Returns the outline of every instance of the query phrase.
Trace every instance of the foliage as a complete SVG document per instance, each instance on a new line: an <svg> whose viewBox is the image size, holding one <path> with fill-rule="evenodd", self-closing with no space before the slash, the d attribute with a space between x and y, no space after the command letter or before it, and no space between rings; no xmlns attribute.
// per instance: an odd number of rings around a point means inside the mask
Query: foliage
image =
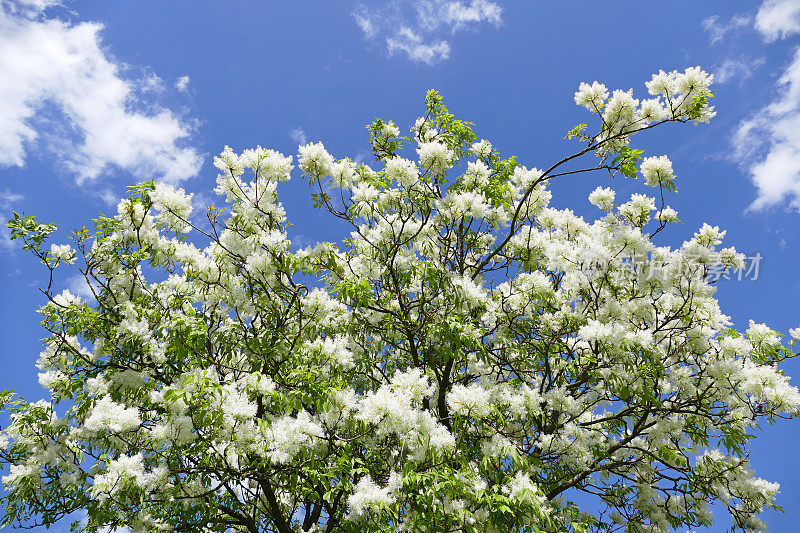
<svg viewBox="0 0 800 533"><path fill-rule="evenodd" d="M752 324L745 333L736 332L720 310L707 277L710 266L742 267L743 257L731 248L718 249L725 232L706 224L677 250L652 243L650 237L678 218L662 198L675 187L671 161L629 147L631 135L664 123L709 120L710 77L699 69L655 75L647 85L654 98L639 102L630 93L582 83L574 99L598 116L600 124L593 135L583 123L570 132L584 147L543 170L529 169L476 137L471 124L454 118L435 91L427 93L425 113L403 138L394 122L378 119L367 128L379 168L331 156L320 142L299 147L298 165L313 188L315 205L347 224L352 232L340 245L325 242L293 250L276 187L291 176L292 158L261 147L238 154L227 148L214 162L220 172L216 190L229 205L208 207L206 224L192 218L191 194L156 182L136 185L113 217L102 216L73 235L73 244L42 248L56 226L15 214L10 230L52 270L76 261L94 295L89 301L47 288L41 324L49 333L37 366L51 399L29 404L7 390L0 398L10 423L0 435L0 457L7 466L4 525L32 519L48 525L79 509L87 515L76 527L90 532L126 525L133 530L252 531L666 531L712 523L709 504L718 500L728 507L737 528L760 530L759 511L774 507L778 485L757 478L747 465L747 444L758 423L797 413L800 397L777 366L794 353L766 325ZM597 170L637 177L659 190L660 204L642 193L616 205L614 190L598 187L589 198L603 212L591 223L569 211L549 208L548 179ZM581 493L596 498L596 509L578 506ZM413 142L417 158L403 158Z"/></svg>

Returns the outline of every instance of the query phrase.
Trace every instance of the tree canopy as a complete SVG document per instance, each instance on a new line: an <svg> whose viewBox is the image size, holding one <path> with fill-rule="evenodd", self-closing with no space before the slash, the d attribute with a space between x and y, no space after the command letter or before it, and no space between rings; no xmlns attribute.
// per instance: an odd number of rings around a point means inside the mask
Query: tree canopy
<svg viewBox="0 0 800 533"><path fill-rule="evenodd" d="M711 524L714 501L727 508L737 529L761 530L760 512L774 507L778 485L758 478L747 463L748 443L760 423L797 414L800 396L779 368L794 344L761 323L738 332L716 302L709 272L716 266L742 268L745 258L733 248L720 248L725 232L706 224L678 248L655 244L656 235L679 218L665 201L677 188L672 164L666 156L648 156L631 145L632 135L667 123L704 122L713 117L711 77L697 67L682 72L658 72L646 85L652 98L637 100L631 91L609 91L599 82L581 84L574 100L596 116L567 133L575 152L541 169L527 167L476 136L470 123L454 118L435 91L427 93L424 112L404 137L396 123L379 119L368 126L374 165L331 156L320 142L300 146L296 164L312 190L315 207L351 227L342 242L293 247L277 189L293 172L293 158L259 147L238 153L227 147L215 161L222 207L210 205L201 221L193 214L192 195L163 183L136 184L113 217L102 216L72 234L72 244L47 244L57 226L17 213L8 227L51 272L41 319L48 336L39 359L40 381L52 398L29 404L8 390L0 397L9 422L0 435L0 459L6 466L3 523L52 523L78 510L86 514L76 526L88 532L124 526L134 530L289 532L294 531L666 531ZM617 201L614 190L599 186L588 198L598 209L594 221L550 206L549 181L589 172L639 178L655 192ZM88 300L53 288L63 268L79 268L93 294Z"/></svg>

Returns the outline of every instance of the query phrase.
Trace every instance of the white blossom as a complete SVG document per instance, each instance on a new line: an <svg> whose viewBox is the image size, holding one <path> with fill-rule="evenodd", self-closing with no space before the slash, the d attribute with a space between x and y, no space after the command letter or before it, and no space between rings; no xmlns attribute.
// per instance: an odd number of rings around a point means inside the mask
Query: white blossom
<svg viewBox="0 0 800 533"><path fill-rule="evenodd" d="M419 158L419 166L423 172L430 172L435 175L443 174L450 167L455 156L454 152L448 148L444 143L434 141L422 142L416 150Z"/></svg>
<svg viewBox="0 0 800 533"><path fill-rule="evenodd" d="M723 229L722 231L716 226L711 226L705 222L703 225L694 236L697 242L704 246L713 246L721 244L722 240L726 233Z"/></svg>
<svg viewBox="0 0 800 533"><path fill-rule="evenodd" d="M640 171L644 177L647 184L651 186L657 186L663 183L672 181L676 178L673 173L672 164L670 160L664 155L659 157L649 157L644 159L640 166Z"/></svg>
<svg viewBox="0 0 800 533"><path fill-rule="evenodd" d="M305 174L311 176L327 176L332 174L334 169L334 159L325 149L321 142L309 143L298 147L298 164Z"/></svg>
<svg viewBox="0 0 800 533"><path fill-rule="evenodd" d="M412 161L398 157L387 160L385 169L386 175L391 179L396 181L402 185L408 187L415 185L419 180L419 171L415 163Z"/></svg>
<svg viewBox="0 0 800 533"><path fill-rule="evenodd" d="M135 430L139 428L141 421L139 410L135 407L130 407L114 402L110 396L105 396L96 402L89 416L84 423L85 428L92 431L101 431L108 430L115 433L121 433Z"/></svg>
<svg viewBox="0 0 800 533"><path fill-rule="evenodd" d="M319 423L313 421L307 411L303 410L296 416L285 416L273 422L269 430L270 435L267 452L272 461L277 464L285 464L290 462L300 451L305 446L314 445L314 439L323 436L323 430Z"/></svg>
<svg viewBox="0 0 800 533"><path fill-rule="evenodd" d="M185 233L189 227L189 220L192 210L191 201L193 194L186 194L182 188L177 189L169 185L161 183L157 183L154 190L150 192L150 197L153 202L154 207L160 212L157 219L171 228L180 233Z"/></svg>
<svg viewBox="0 0 800 533"><path fill-rule="evenodd" d="M366 475L356 484L354 492L349 496L347 502L350 509L350 515L356 517L364 515L377 507L384 505L389 505L393 500L389 487L381 488Z"/></svg>
<svg viewBox="0 0 800 533"><path fill-rule="evenodd" d="M68 264L73 264L75 260L75 250L71 246L66 244L62 245L52 244L50 247L50 255L61 262Z"/></svg>
<svg viewBox="0 0 800 533"><path fill-rule="evenodd" d="M491 393L479 384L471 384L469 385L454 385L451 390L447 395L447 403L454 414L476 417L485 417L490 414L492 405L490 401Z"/></svg>
<svg viewBox="0 0 800 533"><path fill-rule="evenodd" d="M609 93L606 86L596 81L590 85L584 82L580 84L579 89L574 96L575 102L593 112L598 112L608 99Z"/></svg>
<svg viewBox="0 0 800 533"><path fill-rule="evenodd" d="M481 158L485 158L489 157L492 151L492 146L490 142L484 139L480 141L476 142L471 145L470 150L476 155Z"/></svg>
<svg viewBox="0 0 800 533"><path fill-rule="evenodd" d="M589 202L606 212L612 211L615 195L615 191L609 188L597 187L589 196Z"/></svg>
<svg viewBox="0 0 800 533"><path fill-rule="evenodd" d="M666 206L659 210L655 217L660 223L664 224L678 221L677 213L674 209L669 206Z"/></svg>

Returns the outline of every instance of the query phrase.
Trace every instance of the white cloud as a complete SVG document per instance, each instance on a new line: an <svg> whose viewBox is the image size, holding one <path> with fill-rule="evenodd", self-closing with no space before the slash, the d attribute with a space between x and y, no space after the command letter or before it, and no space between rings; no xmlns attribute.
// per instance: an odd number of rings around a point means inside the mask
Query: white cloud
<svg viewBox="0 0 800 533"><path fill-rule="evenodd" d="M775 99L738 125L733 137L734 156L742 166L756 187L757 196L750 206L749 210L759 210L785 202L800 212L800 47L797 47L792 59L778 79ZM755 27L767 42L800 34L800 0L766 0L760 7L755 19Z"/></svg>
<svg viewBox="0 0 800 533"><path fill-rule="evenodd" d="M443 25L449 27L453 32L467 28L472 24L478 24L484 22L489 22L496 26L501 24L502 8L495 3L485 0L473 0L467 5L460 1L429 0L416 2L418 17L422 25L432 29L437 29Z"/></svg>
<svg viewBox="0 0 800 533"><path fill-rule="evenodd" d="M779 38L784 38L796 33L800 33L800 1L796 0L767 0L761 6L756 16L755 27L764 37L769 43Z"/></svg>
<svg viewBox="0 0 800 533"><path fill-rule="evenodd" d="M27 0L10 3L0 0L0 105L0 166L23 166L33 141L37 141L59 157L61 166L76 177L79 183L95 180L114 167L133 173L137 179L156 178L176 182L195 176L203 162L199 153L186 145L193 128L169 110L159 106L148 107L137 97L140 93L160 90L161 79L153 74L139 80L128 81L121 78L120 68L104 51L100 33L103 26L93 22L71 23L47 17L42 10L59 3L53 0ZM58 111L58 133L54 134L47 127L54 125L53 108Z"/></svg>
<svg viewBox="0 0 800 533"><path fill-rule="evenodd" d="M433 65L450 57L451 48L450 43L445 39L443 34L454 33L474 28L484 23L489 23L497 27L502 23L502 9L497 3L487 0L472 0L468 2L448 0L396 0L383 3L380 7L362 5L352 15L368 40L384 41L389 55L402 51L410 60Z"/></svg>
<svg viewBox="0 0 800 533"><path fill-rule="evenodd" d="M711 16L705 19L701 23L702 27L709 33L709 39L712 44L722 41L728 33L737 31L747 26L753 21L751 15L741 14L733 16L728 23L721 23L718 15Z"/></svg>
<svg viewBox="0 0 800 533"><path fill-rule="evenodd" d="M148 92L155 93L162 93L164 90L164 81L154 73L150 72L141 78L132 82L132 86L139 91L144 93Z"/></svg>
<svg viewBox="0 0 800 533"><path fill-rule="evenodd" d="M376 37L378 32L376 25L372 20L369 13L364 11L365 12L358 12L354 13L354 16L358 25L364 33L367 39L372 39Z"/></svg>
<svg viewBox="0 0 800 533"><path fill-rule="evenodd" d="M296 127L290 131L289 136L291 139L301 145L307 144L307 137L305 133L302 128Z"/></svg>
<svg viewBox="0 0 800 533"><path fill-rule="evenodd" d="M11 249L13 246L10 236L10 232L5 223L11 216L12 208L14 204L19 202L24 199L20 194L13 193L8 190L0 191L0 250L7 249Z"/></svg>
<svg viewBox="0 0 800 533"><path fill-rule="evenodd" d="M390 55L394 54L397 51L405 52L408 57L413 61L419 61L431 65L448 58L450 53L450 47L447 41L442 40L429 43L424 42L421 37L408 27L403 27L398 31L396 35L387 38L387 48Z"/></svg>
<svg viewBox="0 0 800 533"><path fill-rule="evenodd" d="M38 14L51 7L63 5L61 0L0 0L0 7L7 9L11 13L29 16L33 16Z"/></svg>
<svg viewBox="0 0 800 533"><path fill-rule="evenodd" d="M187 75L186 75L179 77L175 84L175 88L182 92L186 91L190 82L190 77Z"/></svg>
<svg viewBox="0 0 800 533"><path fill-rule="evenodd" d="M792 207L800 210L800 49L798 49L791 63L779 79L780 94L772 103L756 112L752 117L740 123L733 140L737 158L743 164L757 188L758 195L750 208L756 210L777 204L788 199Z"/></svg>
<svg viewBox="0 0 800 533"><path fill-rule="evenodd" d="M765 59L762 57L752 60L727 58L714 70L714 79L715 83L723 84L735 79L741 81L751 77L756 70L765 63Z"/></svg>
<svg viewBox="0 0 800 533"><path fill-rule="evenodd" d="M95 294L99 292L100 287L93 284L91 285L82 274L76 274L67 279L66 288L73 294L82 298L89 303L93 303L95 300Z"/></svg>

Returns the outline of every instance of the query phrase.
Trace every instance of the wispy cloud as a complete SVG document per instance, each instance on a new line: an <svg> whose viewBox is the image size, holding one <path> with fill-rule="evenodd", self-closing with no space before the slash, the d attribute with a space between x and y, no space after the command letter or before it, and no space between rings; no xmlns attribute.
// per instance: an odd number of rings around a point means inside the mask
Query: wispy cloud
<svg viewBox="0 0 800 533"><path fill-rule="evenodd" d="M486 0L474 0L467 2L448 0L397 0L383 3L376 8L374 3L369 5L363 4L353 13L354 18L368 40L385 43L388 54L403 53L412 61L433 65L450 57L452 45L445 39L445 35L478 27L481 24L488 23L498 27L502 22L502 9L497 3Z"/></svg>
<svg viewBox="0 0 800 533"><path fill-rule="evenodd" d="M13 246L10 236L10 231L6 226L5 221L11 218L11 212L13 208L13 205L23 200L22 196L5 189L4 191L0 191L0 251L3 250L11 249Z"/></svg>
<svg viewBox="0 0 800 533"><path fill-rule="evenodd" d="M728 33L736 33L746 27L750 26L752 19L751 15L745 14L734 15L728 22L721 22L718 15L711 16L705 19L701 23L702 27L709 33L709 39L712 44L723 41Z"/></svg>
<svg viewBox="0 0 800 533"><path fill-rule="evenodd" d="M776 39L788 37L794 34L800 33L800 3L796 0L766 0L761 6L756 16L755 25L756 29L762 34L767 42L775 41Z"/></svg>
<svg viewBox="0 0 800 533"><path fill-rule="evenodd" d="M301 145L307 144L307 137L303 129L299 127L296 127L289 132L289 137L295 142Z"/></svg>
<svg viewBox="0 0 800 533"><path fill-rule="evenodd" d="M99 292L100 287L89 284L91 283L81 274L76 274L67 279L66 284L66 288L73 294L81 297L86 301L91 303L95 301L95 294Z"/></svg>
<svg viewBox="0 0 800 533"><path fill-rule="evenodd" d="M800 211L800 47L797 47L789 64L778 79L775 99L766 106L758 110L750 117L740 123L733 137L735 155L757 188L757 199L750 205L750 210L759 210L788 201L790 206ZM796 0L767 0L761 6L756 17L755 26L767 43L778 39L796 37L800 32L800 3Z"/></svg>
<svg viewBox="0 0 800 533"><path fill-rule="evenodd" d="M753 76L754 72L764 64L766 60L762 57L754 59L736 58L726 58L714 71L714 79L715 83L723 84L733 80L737 80L742 81Z"/></svg>
<svg viewBox="0 0 800 533"><path fill-rule="evenodd" d="M58 157L60 167L73 174L79 183L92 182L114 168L134 173L138 179L154 178L178 182L196 175L202 163L201 155L187 144L193 131L193 125L166 108L143 101L143 94L163 91L161 79L153 74L134 80L123 79L120 66L107 54L101 38L102 25L92 22L72 23L50 17L45 10L60 3L54 0L0 0L0 105L0 166L23 166L34 141ZM57 135L52 135L51 127L57 128Z"/></svg>
<svg viewBox="0 0 800 533"><path fill-rule="evenodd" d="M436 30L442 27L448 28L453 32L466 29L470 26L486 22L499 26L502 21L502 9L498 4L485 0L473 0L467 5L460 1L427 0L414 2L417 12L417 18L420 25L430 30Z"/></svg>
<svg viewBox="0 0 800 533"><path fill-rule="evenodd" d="M175 84L175 88L179 91L183 92L187 90L190 82L190 78L187 74L183 76L179 77Z"/></svg>
<svg viewBox="0 0 800 533"><path fill-rule="evenodd" d="M447 41L443 40L429 42L425 42L419 34L415 33L411 28L403 27L394 35L386 38L388 53L392 55L396 52L400 51L405 53L411 61L418 61L426 63L430 65L437 63L438 61L448 59L450 54L450 47Z"/></svg>

